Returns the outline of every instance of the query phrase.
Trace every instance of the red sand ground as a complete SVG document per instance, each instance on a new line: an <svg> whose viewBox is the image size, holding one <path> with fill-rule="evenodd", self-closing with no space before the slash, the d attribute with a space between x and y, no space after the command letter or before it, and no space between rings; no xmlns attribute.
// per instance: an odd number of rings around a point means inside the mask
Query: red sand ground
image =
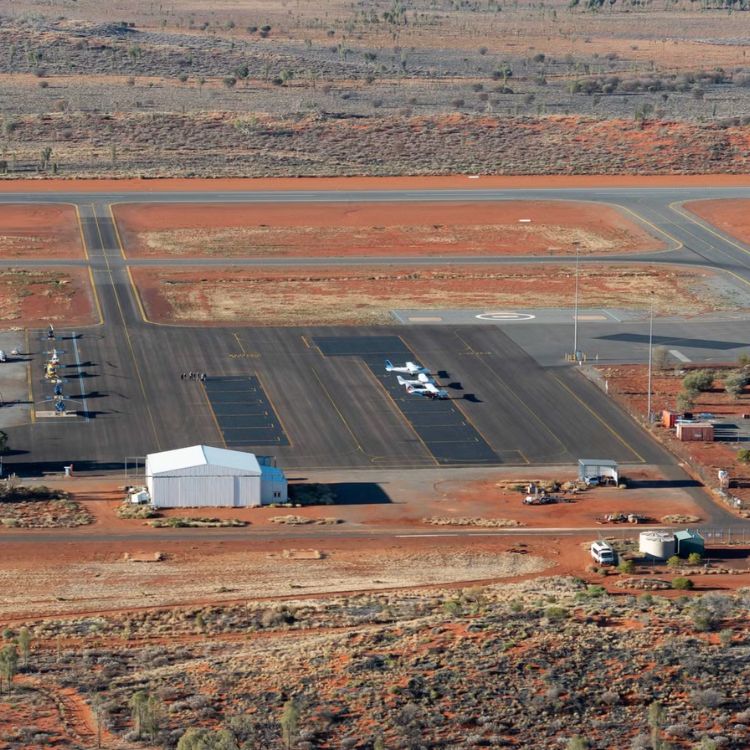
<svg viewBox="0 0 750 750"><path fill-rule="evenodd" d="M575 274L571 269L555 265L546 267L524 265L492 266L434 266L429 268L404 266L343 267L333 266L308 268L235 268L160 268L133 268L133 275L150 321L165 323L208 325L237 322L259 325L362 324L375 325L390 322L390 310L400 308L438 309L447 307L477 309L514 305L554 307L569 306L574 296ZM700 280L711 272L680 269L665 266L647 267L585 264L580 273L586 305L645 309L652 300L658 313L693 314L706 310L707 295L700 295Z"/></svg>
<svg viewBox="0 0 750 750"><path fill-rule="evenodd" d="M50 322L72 326L82 326L98 324L100 320L87 269L69 267L51 269L39 268L23 269L9 269L0 271L0 326L21 325L31 328L44 327Z"/></svg>
<svg viewBox="0 0 750 750"><path fill-rule="evenodd" d="M687 202L684 207L699 217L742 242L750 245L750 199L724 199L720 200Z"/></svg>
<svg viewBox="0 0 750 750"><path fill-rule="evenodd" d="M750 502L750 467L737 461L738 444L725 442L678 442L673 431L658 424L653 427L653 433L675 453L685 460L687 466L702 477L710 487L718 486L717 473L719 469L728 470L732 480L731 493ZM645 414L647 401L647 367L639 365L621 365L623 366L597 368L609 382L609 394L640 419ZM750 391L747 387L736 401L724 391L719 371L713 390L697 394L693 412L707 412L730 419L750 412ZM664 373L656 372L652 378L652 410L657 413L664 409L676 411L676 396L682 389L682 379L670 370Z"/></svg>
<svg viewBox="0 0 750 750"><path fill-rule="evenodd" d="M476 179L466 175L426 177L351 177L329 178L197 179L167 178L163 179L84 179L80 180L70 179L0 179L0 192L109 192L214 191L249 190L361 190L478 188L518 188L655 187L709 187L750 186L750 175L707 174L703 175L637 175L609 176L605 175L497 176L482 176Z"/></svg>
<svg viewBox="0 0 750 750"><path fill-rule="evenodd" d="M73 205L65 205L0 204L0 258L84 258L84 252L77 213Z"/></svg>
<svg viewBox="0 0 750 750"><path fill-rule="evenodd" d="M497 203L451 203L305 204L191 205L159 204L120 204L113 208L127 255L138 257L156 257L168 255L207 256L297 256L470 255L527 255L572 253L577 245L582 253L622 253L665 249L665 245L614 208L579 202L512 201Z"/></svg>

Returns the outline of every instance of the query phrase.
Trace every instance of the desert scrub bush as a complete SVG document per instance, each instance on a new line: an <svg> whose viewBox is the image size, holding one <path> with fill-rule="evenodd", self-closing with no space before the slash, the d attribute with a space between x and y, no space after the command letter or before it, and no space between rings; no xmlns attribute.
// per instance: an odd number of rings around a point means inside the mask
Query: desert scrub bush
<svg viewBox="0 0 750 750"><path fill-rule="evenodd" d="M149 505L135 504L126 501L117 508L116 513L119 518L126 519L146 519L159 517L159 513Z"/></svg>
<svg viewBox="0 0 750 750"><path fill-rule="evenodd" d="M682 577L678 577L672 580L672 588L676 590L691 590L694 586L693 581L688 578Z"/></svg>
<svg viewBox="0 0 750 750"><path fill-rule="evenodd" d="M549 620L555 622L561 621L567 618L569 613L567 609L563 607L557 606L552 606L547 608L544 612L544 616Z"/></svg>
<svg viewBox="0 0 750 750"><path fill-rule="evenodd" d="M631 574L635 572L636 567L634 561L629 559L623 559L618 563L617 569L620 573L627 574Z"/></svg>
<svg viewBox="0 0 750 750"><path fill-rule="evenodd" d="M701 564L703 560L703 556L697 552L691 552L687 558L687 564L691 566L696 566Z"/></svg>
<svg viewBox="0 0 750 750"><path fill-rule="evenodd" d="M693 705L699 708L716 708L723 704L726 700L726 696L721 692L712 688L693 691L690 694L690 699Z"/></svg>
<svg viewBox="0 0 750 750"><path fill-rule="evenodd" d="M203 528L207 527L214 528L239 527L247 526L249 522L239 519L224 519L209 517L171 517L169 518L160 518L155 520L149 521L149 525L155 528Z"/></svg>

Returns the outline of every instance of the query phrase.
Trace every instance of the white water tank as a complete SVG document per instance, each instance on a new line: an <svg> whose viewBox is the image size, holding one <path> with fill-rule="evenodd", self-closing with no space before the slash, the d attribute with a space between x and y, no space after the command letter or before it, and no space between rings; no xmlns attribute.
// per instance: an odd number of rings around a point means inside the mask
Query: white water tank
<svg viewBox="0 0 750 750"><path fill-rule="evenodd" d="M639 550L649 558L661 560L665 560L676 554L676 541L673 533L665 531L645 531L640 533L639 538Z"/></svg>

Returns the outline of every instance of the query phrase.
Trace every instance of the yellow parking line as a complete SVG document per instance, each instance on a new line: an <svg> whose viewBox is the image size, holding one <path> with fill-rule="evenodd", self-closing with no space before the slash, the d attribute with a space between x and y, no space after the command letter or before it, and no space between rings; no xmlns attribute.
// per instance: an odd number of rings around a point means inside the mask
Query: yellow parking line
<svg viewBox="0 0 750 750"><path fill-rule="evenodd" d="M127 260L127 257L116 220L114 215L113 208L114 205L120 205L118 204L108 204L108 208L110 215L111 221L114 228L115 235L118 243L119 249L123 259Z"/></svg>
<svg viewBox="0 0 750 750"><path fill-rule="evenodd" d="M715 230L707 223L699 217L692 214L686 209L681 201L676 201L669 204L669 208L679 214L692 223L700 227L724 242L729 244L747 254L750 255L750 250Z"/></svg>
<svg viewBox="0 0 750 750"><path fill-rule="evenodd" d="M571 389L561 380L556 375L552 375L563 388L571 395L598 421L619 441L638 458L641 463L646 463L645 459L613 428L596 412Z"/></svg>
<svg viewBox="0 0 750 750"><path fill-rule="evenodd" d="M364 455L368 455L365 451L346 419L334 401L330 393L314 367L311 367L310 369L341 420L355 443L356 449Z"/></svg>
<svg viewBox="0 0 750 750"><path fill-rule="evenodd" d="M161 450L161 445L156 427L155 420L146 394L144 382L141 373L141 369L138 363L125 317L117 290L109 261L105 251L103 255L112 287L113 292L123 326L125 337L131 356L139 383L143 399L149 418L151 424L151 428L156 442L157 448ZM104 248L104 244L98 220L92 204L92 214L102 248Z"/></svg>
<svg viewBox="0 0 750 750"><path fill-rule="evenodd" d="M201 382L202 387L202 391L215 426L221 441L224 448L228 448L224 437L223 431L220 428L217 417L210 401L207 391L205 387L205 383Z"/></svg>
<svg viewBox="0 0 750 750"><path fill-rule="evenodd" d="M376 383L376 385L391 403L398 417L403 421L410 433L415 435L424 448L429 458L433 461L435 465L440 465L436 458L414 426L399 407L389 392L366 364L362 361L362 369L366 376Z"/></svg>
<svg viewBox="0 0 750 750"><path fill-rule="evenodd" d="M662 235L675 244L674 250L679 250L684 248L684 243L665 230L661 229L651 222L643 217L635 211L625 206L621 206L620 204L612 204L617 206L628 213L639 221L650 227L658 234Z"/></svg>
<svg viewBox="0 0 750 750"><path fill-rule="evenodd" d="M294 443L290 433L283 421L280 411L274 402L269 391L264 382L260 374L256 371L253 375L256 377L262 389L264 394L267 399L289 443L289 447L293 447Z"/></svg>

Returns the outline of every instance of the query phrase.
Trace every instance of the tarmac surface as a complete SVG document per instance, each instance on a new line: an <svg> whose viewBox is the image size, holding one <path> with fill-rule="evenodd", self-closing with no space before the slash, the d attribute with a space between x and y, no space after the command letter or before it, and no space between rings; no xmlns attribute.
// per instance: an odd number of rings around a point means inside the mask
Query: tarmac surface
<svg viewBox="0 0 750 750"><path fill-rule="evenodd" d="M599 390L564 363L574 335L571 312L519 311L525 319L476 319L499 311L410 313L389 328L197 328L149 324L129 276L131 265L315 265L316 259L250 260L201 259L131 260L124 256L110 210L111 203L182 202L252 202L585 200L618 206L671 248L658 253L606 257L606 262L672 263L711 267L744 293L750 292L750 249L685 213L679 204L688 200L750 196L750 188L610 188L535 190L439 190L140 193L10 193L0 196L3 203L76 203L88 256L84 261L2 261L2 266L89 266L103 324L78 331L58 331L54 346L61 348L72 418L37 418L30 424L9 429L12 467L22 473L57 472L72 462L77 472L130 470L146 453L201 442L271 453L292 473L320 468L404 468L501 464L570 463L583 456L667 465L675 461ZM689 361L733 360L750 346L746 318L654 321L654 343L663 343ZM619 316L616 311L589 311L579 310L579 348L602 361L644 361L648 347L648 316ZM386 356L395 362L409 355L433 369L452 397L443 403L406 396L380 368ZM49 397L40 371L50 344L42 330L29 332L32 363L29 400L37 404ZM448 256L407 260L422 263L574 263L574 256L547 258L469 258ZM324 264L389 264L389 258L325 259ZM180 378L189 370L208 373L206 382Z"/></svg>

